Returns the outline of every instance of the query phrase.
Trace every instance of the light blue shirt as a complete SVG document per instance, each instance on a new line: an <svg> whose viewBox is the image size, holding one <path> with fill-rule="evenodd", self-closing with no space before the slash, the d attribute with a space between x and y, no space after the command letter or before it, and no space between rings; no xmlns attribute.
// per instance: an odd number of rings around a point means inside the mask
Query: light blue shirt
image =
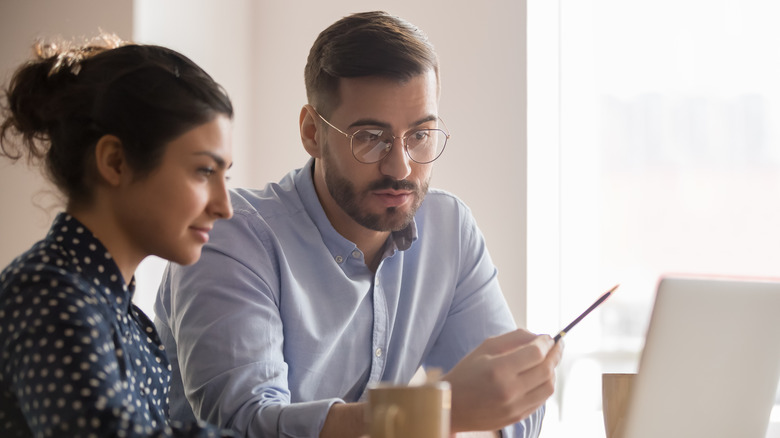
<svg viewBox="0 0 780 438"><path fill-rule="evenodd" d="M375 274L367 268L361 251L332 227L314 191L310 163L262 190L233 190L234 218L217 223L198 263L188 267L168 265L155 305L156 323L172 363L171 418L179 420L193 419L192 415L235 430L247 437L317 437L332 404L364 400L368 384L379 382L408 383L419 367L440 367L445 372L488 337L515 330L515 324L504 299L482 235L466 205L451 194L431 188L410 226L388 238L383 258ZM504 436L537 437L544 412L543 408L524 421L504 430Z"/></svg>

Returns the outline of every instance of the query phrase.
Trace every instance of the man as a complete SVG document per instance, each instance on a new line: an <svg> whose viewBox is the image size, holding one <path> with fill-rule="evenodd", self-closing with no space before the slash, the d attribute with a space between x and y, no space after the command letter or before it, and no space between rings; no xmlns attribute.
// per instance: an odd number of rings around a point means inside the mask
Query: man
<svg viewBox="0 0 780 438"><path fill-rule="evenodd" d="M171 393L171 416L176 420L192 419L192 415L233 429L248 437L283 436L350 437L366 433L363 401L368 385L382 381L407 383L420 366L442 368L452 388L452 431L499 431L506 436L538 436L545 402L554 389L554 372L563 348L549 337L516 330L497 281L497 275L482 236L466 206L451 194L428 188L433 162L443 151L449 134L438 113L439 85L437 56L424 34L408 22L380 11L347 16L321 33L311 49L305 71L308 104L303 107L299 119L302 144L312 158L305 166L262 190L236 190L232 195L234 218L215 228L198 264L191 267L170 266L166 271L155 308L159 329L173 363L174 381Z"/></svg>

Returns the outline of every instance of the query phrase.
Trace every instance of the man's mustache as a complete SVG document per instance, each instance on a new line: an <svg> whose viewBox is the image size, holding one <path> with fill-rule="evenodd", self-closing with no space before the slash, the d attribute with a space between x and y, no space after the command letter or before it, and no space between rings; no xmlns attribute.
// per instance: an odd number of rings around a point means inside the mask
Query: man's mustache
<svg viewBox="0 0 780 438"><path fill-rule="evenodd" d="M387 177L380 180L373 182L369 187L369 191L390 189L395 190L407 190L417 192L418 188L417 184L407 180L398 180L391 178Z"/></svg>

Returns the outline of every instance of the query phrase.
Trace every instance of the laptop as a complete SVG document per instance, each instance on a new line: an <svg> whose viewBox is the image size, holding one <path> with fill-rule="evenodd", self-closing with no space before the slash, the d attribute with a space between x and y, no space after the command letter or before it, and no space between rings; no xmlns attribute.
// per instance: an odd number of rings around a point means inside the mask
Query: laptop
<svg viewBox="0 0 780 438"><path fill-rule="evenodd" d="M679 277L665 277L660 280L645 342L627 411L624 438L698 438L764 438L775 399L780 371L780 280L767 280Z"/></svg>

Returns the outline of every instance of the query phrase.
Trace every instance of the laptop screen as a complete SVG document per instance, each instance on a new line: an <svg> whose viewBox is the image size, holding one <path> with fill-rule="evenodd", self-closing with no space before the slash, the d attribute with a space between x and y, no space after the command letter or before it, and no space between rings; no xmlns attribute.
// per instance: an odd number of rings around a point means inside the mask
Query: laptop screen
<svg viewBox="0 0 780 438"><path fill-rule="evenodd" d="M777 387L780 368L780 281L718 278L668 277L660 280L634 387L628 409L625 438L689 437L764 438Z"/></svg>

